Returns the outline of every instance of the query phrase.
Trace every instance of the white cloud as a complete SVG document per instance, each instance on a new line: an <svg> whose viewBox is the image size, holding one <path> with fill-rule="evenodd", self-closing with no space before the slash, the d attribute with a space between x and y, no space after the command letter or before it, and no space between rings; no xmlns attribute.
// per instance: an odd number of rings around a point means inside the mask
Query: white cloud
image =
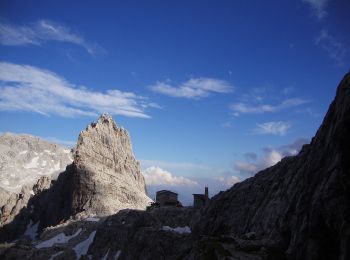
<svg viewBox="0 0 350 260"><path fill-rule="evenodd" d="M283 158L287 156L294 156L299 152L303 145L309 142L309 140L304 138L297 139L291 144L284 145L276 148L264 148L262 156L258 158L255 153L249 153L249 158L246 158L246 161L236 161L234 164L234 170L239 173L243 175L252 175L256 173L261 170L274 165L280 161Z"/></svg>
<svg viewBox="0 0 350 260"><path fill-rule="evenodd" d="M108 113L112 115L121 115L129 117L150 118L144 111L144 106L148 105L147 99L130 92L123 92L116 89L108 90L104 93L90 90L85 87L79 87L66 81L65 79L50 71L27 65L20 65L4 62L0 62L0 110L15 111L25 111L39 113L43 115L59 115L65 117L90 116L96 116L102 113Z"/></svg>
<svg viewBox="0 0 350 260"><path fill-rule="evenodd" d="M103 52L103 49L96 44L89 43L81 36L77 34L72 32L71 29L65 26L51 21L45 20L38 20L40 21L26 25L16 25L4 22L0 22L0 42L2 45L13 46L40 45L46 42L51 41L65 42L74 44L78 45L82 47L88 52L93 55L99 52Z"/></svg>
<svg viewBox="0 0 350 260"><path fill-rule="evenodd" d="M329 34L327 30L323 29L318 36L315 41L315 44L319 46L327 52L330 58L336 61L338 65L343 65L347 50L343 43L342 43L336 39L336 38Z"/></svg>
<svg viewBox="0 0 350 260"><path fill-rule="evenodd" d="M240 182L239 178L235 176L227 176L225 177L221 176L217 176L219 177L214 177L214 180L218 181L225 185L225 186L229 186L229 187L239 182Z"/></svg>
<svg viewBox="0 0 350 260"><path fill-rule="evenodd" d="M328 15L327 14L326 8L329 1L330 0L301 0L304 2L310 5L310 6L313 10L313 11L317 18L321 19Z"/></svg>
<svg viewBox="0 0 350 260"><path fill-rule="evenodd" d="M259 104L239 103L235 103L230 105L230 108L234 115L237 116L241 114L256 114L269 112L279 112L279 111L293 107L299 106L308 102L309 101L299 98L290 98L292 99L287 99L278 104L274 105L268 104Z"/></svg>
<svg viewBox="0 0 350 260"><path fill-rule="evenodd" d="M256 163L250 162L240 161L236 161L234 164L234 169L238 172L242 174L251 174L256 173L259 169Z"/></svg>
<svg viewBox="0 0 350 260"><path fill-rule="evenodd" d="M290 123L279 121L275 122L268 122L260 124L257 124L257 128L252 131L256 134L269 134L278 135L282 136L286 134L286 132L290 129L291 125Z"/></svg>
<svg viewBox="0 0 350 260"><path fill-rule="evenodd" d="M147 185L159 185L180 186L195 186L199 184L197 182L181 176L175 176L173 175L169 172L159 167L152 166L144 170L143 173Z"/></svg>
<svg viewBox="0 0 350 260"><path fill-rule="evenodd" d="M150 86L151 90L168 96L181 98L196 99L203 98L208 96L212 93L228 93L233 91L233 87L227 82L223 80L216 79L210 78L193 78L177 86L173 86L166 82L158 82L154 85Z"/></svg>

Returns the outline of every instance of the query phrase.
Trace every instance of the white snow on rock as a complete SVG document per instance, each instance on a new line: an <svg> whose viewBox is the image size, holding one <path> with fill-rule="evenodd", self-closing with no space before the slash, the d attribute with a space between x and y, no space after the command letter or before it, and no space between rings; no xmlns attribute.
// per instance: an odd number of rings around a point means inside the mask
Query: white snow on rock
<svg viewBox="0 0 350 260"><path fill-rule="evenodd" d="M60 233L57 235L48 240L41 243L35 246L35 247L39 249L44 248L51 247L55 244L62 244L66 243L71 239L79 235L82 230L80 227L73 235L68 236L63 233Z"/></svg>
<svg viewBox="0 0 350 260"><path fill-rule="evenodd" d="M162 230L166 231L173 232L181 234L187 234L191 233L191 229L187 226L181 227L177 227L173 228L168 226L164 226L163 225Z"/></svg>
<svg viewBox="0 0 350 260"><path fill-rule="evenodd" d="M4 185L9 185L9 181L7 180L3 180L0 182Z"/></svg>
<svg viewBox="0 0 350 260"><path fill-rule="evenodd" d="M118 250L115 255L114 258L114 260L117 260L121 254L121 250Z"/></svg>
<svg viewBox="0 0 350 260"><path fill-rule="evenodd" d="M32 220L30 220L30 223L28 225L26 230L24 234L25 235L29 236L32 239L30 240L35 240L35 239L37 235L38 227L40 222L38 222L34 224L33 225Z"/></svg>
<svg viewBox="0 0 350 260"><path fill-rule="evenodd" d="M109 253L110 249L109 248L106 254L105 254L101 260L107 260Z"/></svg>
<svg viewBox="0 0 350 260"><path fill-rule="evenodd" d="M85 221L94 222L99 222L100 219L95 217L89 217L85 219Z"/></svg>
<svg viewBox="0 0 350 260"><path fill-rule="evenodd" d="M49 260L53 260L56 256L62 255L60 254L64 253L64 251L60 251L52 255L49 259Z"/></svg>
<svg viewBox="0 0 350 260"><path fill-rule="evenodd" d="M94 237L96 233L96 231L93 231L89 236L87 239L76 245L73 249L74 250L76 254L76 258L77 260L80 259L81 256L86 255L90 246L94 239Z"/></svg>
<svg viewBox="0 0 350 260"><path fill-rule="evenodd" d="M38 168L39 167L38 163L39 157L34 157L29 163L23 166L26 170L27 169Z"/></svg>
<svg viewBox="0 0 350 260"><path fill-rule="evenodd" d="M10 133L0 134L0 187L10 192L19 194L24 185L34 185L41 176L47 176L52 179L56 179L59 173L65 171L67 165L71 164L73 160L71 150L70 150L63 146L45 141L37 137L29 135L19 135Z"/></svg>

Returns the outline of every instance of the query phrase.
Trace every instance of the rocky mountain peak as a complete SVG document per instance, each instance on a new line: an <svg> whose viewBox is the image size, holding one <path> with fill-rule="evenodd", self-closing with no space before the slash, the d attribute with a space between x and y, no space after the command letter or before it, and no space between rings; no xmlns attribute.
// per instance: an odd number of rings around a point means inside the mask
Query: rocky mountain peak
<svg viewBox="0 0 350 260"><path fill-rule="evenodd" d="M110 214L127 207L132 208L144 209L148 204L150 200L146 194L145 182L140 170L140 166L133 153L129 134L125 129L119 128L111 116L103 113L97 121L89 125L79 136L74 159L74 164L77 170L75 175L76 187L74 194L74 204L77 209L91 212L95 214Z"/></svg>
<svg viewBox="0 0 350 260"><path fill-rule="evenodd" d="M115 121L113 120L112 116L111 116L108 114L101 114L98 120L98 123L104 123L116 125Z"/></svg>

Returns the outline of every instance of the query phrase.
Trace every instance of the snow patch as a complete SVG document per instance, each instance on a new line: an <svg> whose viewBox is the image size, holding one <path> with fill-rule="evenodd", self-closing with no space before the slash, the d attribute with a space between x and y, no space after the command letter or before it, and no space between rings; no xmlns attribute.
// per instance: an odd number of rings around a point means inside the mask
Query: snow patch
<svg viewBox="0 0 350 260"><path fill-rule="evenodd" d="M119 257L121 253L121 250L118 250L115 255L114 258L114 260L117 260Z"/></svg>
<svg viewBox="0 0 350 260"><path fill-rule="evenodd" d="M53 171L59 171L60 169L60 163L58 162L59 163L55 164L53 169L55 170Z"/></svg>
<svg viewBox="0 0 350 260"><path fill-rule="evenodd" d="M30 162L22 167L26 168L24 169L29 169L38 168L39 165L38 164L39 157L36 157L32 158L31 162Z"/></svg>
<svg viewBox="0 0 350 260"><path fill-rule="evenodd" d="M167 231L173 232L181 234L187 234L191 233L191 229L187 226L181 227L177 227L173 228L168 226L164 226L163 225L162 230Z"/></svg>
<svg viewBox="0 0 350 260"><path fill-rule="evenodd" d="M28 225L26 230L24 234L25 235L29 236L32 239L30 240L35 240L35 238L37 235L38 228L40 221L39 221L33 225L33 223L31 219L30 222Z"/></svg>
<svg viewBox="0 0 350 260"><path fill-rule="evenodd" d="M8 180L4 180L3 179L2 184L7 186L10 185L10 184Z"/></svg>
<svg viewBox="0 0 350 260"><path fill-rule="evenodd" d="M67 236L63 233L60 233L54 237L35 246L35 247L39 249L48 247L52 247L55 244L62 244L66 243L71 239L79 235L82 230L80 227L73 235Z"/></svg>
<svg viewBox="0 0 350 260"><path fill-rule="evenodd" d="M75 258L78 260L82 255L86 255L90 246L94 239L94 237L96 233L96 231L93 231L89 236L87 239L76 245L73 249L75 252L77 257Z"/></svg>
<svg viewBox="0 0 350 260"><path fill-rule="evenodd" d="M107 260L107 258L109 254L110 249L109 248L106 254L105 254L101 260Z"/></svg>
<svg viewBox="0 0 350 260"><path fill-rule="evenodd" d="M22 155L27 153L29 151L25 150L20 152L19 151L19 155Z"/></svg>
<svg viewBox="0 0 350 260"><path fill-rule="evenodd" d="M99 222L100 219L95 217L89 217L85 219L85 221L94 222Z"/></svg>
<svg viewBox="0 0 350 260"><path fill-rule="evenodd" d="M55 153L54 153L49 150L44 150L44 152L50 154L51 155L55 155Z"/></svg>
<svg viewBox="0 0 350 260"><path fill-rule="evenodd" d="M49 260L53 260L56 256L60 255L65 252L63 251L59 251L59 252L52 255L49 259Z"/></svg>

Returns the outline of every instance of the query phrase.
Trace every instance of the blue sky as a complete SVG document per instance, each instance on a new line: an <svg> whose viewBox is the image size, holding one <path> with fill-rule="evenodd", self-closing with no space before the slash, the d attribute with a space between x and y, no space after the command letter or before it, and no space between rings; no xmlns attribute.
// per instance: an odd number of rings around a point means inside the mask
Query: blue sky
<svg viewBox="0 0 350 260"><path fill-rule="evenodd" d="M51 1L1 1L0 9L0 132L27 133L70 145L75 142L80 131L104 112L112 114L118 125L124 126L130 132L136 157L140 160L152 195L155 189L166 187L179 192L184 203L189 203L191 193L204 190L203 186L208 185L212 194L252 175L258 170L276 163L283 156L294 154L314 135L335 93L337 84L349 69L350 23L350 2L345 0L276 0L272 1Z"/></svg>

